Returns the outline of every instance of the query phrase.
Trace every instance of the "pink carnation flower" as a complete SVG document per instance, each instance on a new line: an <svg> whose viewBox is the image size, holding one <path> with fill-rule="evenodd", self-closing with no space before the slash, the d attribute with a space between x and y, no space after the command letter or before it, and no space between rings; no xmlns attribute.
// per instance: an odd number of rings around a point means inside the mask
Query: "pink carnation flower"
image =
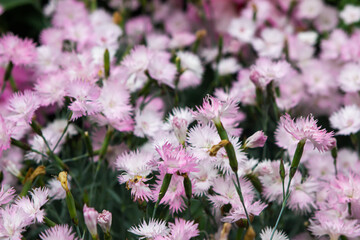
<svg viewBox="0 0 360 240"><path fill-rule="evenodd" d="M178 173L185 173L194 172L198 171L196 162L197 160L195 157L186 152L186 150L180 145L176 147L171 144L167 142L161 146L157 146L156 149L161 159L158 163L160 171L172 174Z"/></svg>
<svg viewBox="0 0 360 240"><path fill-rule="evenodd" d="M359 131L360 129L360 109L357 105L353 104L353 105L346 106L342 108L338 111L332 114L329 119L332 127L339 130L336 135L348 135L353 134Z"/></svg>
<svg viewBox="0 0 360 240"><path fill-rule="evenodd" d="M170 235L169 240L173 240L177 239L188 240L199 235L198 224L193 221L187 221L183 219L176 218L174 223L169 223L170 233Z"/></svg>
<svg viewBox="0 0 360 240"><path fill-rule="evenodd" d="M4 63L13 62L14 65L28 65L35 61L36 55L36 50L35 45L32 40L28 39L22 39L10 33L10 34L3 35L0 39L0 62Z"/></svg>
<svg viewBox="0 0 360 240"><path fill-rule="evenodd" d="M0 208L0 238L5 239L20 239L22 238L22 234L20 233L24 232L26 227L33 223L33 218L21 208L14 204L10 206L6 206L5 208Z"/></svg>
<svg viewBox="0 0 360 240"><path fill-rule="evenodd" d="M206 124L206 123L210 121L214 121L215 124L220 123L221 119L221 117L230 117L228 118L234 117L237 115L238 109L236 102L231 99L229 99L226 101L221 101L218 99L211 96L206 96L203 101L203 105L201 107L197 107L196 106L197 110L194 114L195 119L196 119Z"/></svg>
<svg viewBox="0 0 360 240"><path fill-rule="evenodd" d="M1 153L1 152L9 148L10 148L10 144L11 138L10 140L11 135L11 131L10 128L6 122L0 114L0 155Z"/></svg>
<svg viewBox="0 0 360 240"><path fill-rule="evenodd" d="M321 129L317 126L317 122L311 114L306 118L301 117L295 120L291 119L290 114L284 114L280 119L280 123L286 131L290 133L295 139L299 140L305 139L311 141L315 148L317 148L320 152L329 150L334 146L335 142L335 138L333 138L334 134L335 133L331 132L327 133L325 129Z"/></svg>
<svg viewBox="0 0 360 240"><path fill-rule="evenodd" d="M10 202L15 196L15 190L14 188L10 188L5 191L4 187L2 184L0 191L0 206L3 205L4 205Z"/></svg>
<svg viewBox="0 0 360 240"><path fill-rule="evenodd" d="M39 236L41 240L60 240L58 239L65 240L76 240L78 239L72 231L71 227L67 226L69 225L63 224L65 225L57 225L46 230L42 233Z"/></svg>
<svg viewBox="0 0 360 240"><path fill-rule="evenodd" d="M8 116L7 115L7 119L13 122L19 122L17 121L23 122L30 123L35 112L40 106L40 100L38 96L37 96L35 92L28 90L26 90L22 93L14 93L11 98L9 102L8 108L10 112Z"/></svg>

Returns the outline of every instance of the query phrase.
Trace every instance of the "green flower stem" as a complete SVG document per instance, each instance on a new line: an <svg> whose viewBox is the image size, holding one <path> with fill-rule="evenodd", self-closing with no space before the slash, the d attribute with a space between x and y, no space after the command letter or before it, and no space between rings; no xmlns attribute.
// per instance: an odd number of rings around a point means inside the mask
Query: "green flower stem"
<svg viewBox="0 0 360 240"><path fill-rule="evenodd" d="M245 205L244 200L241 189L238 173L237 174L238 168L238 163L236 155L235 150L232 144L229 140L228 134L227 133L221 122L222 121L214 121L216 128L221 139L222 140L226 140L230 142L224 146L226 152L229 159L229 163L236 177L236 183L234 180L234 184L238 194L243 207L246 215L249 226L251 226L251 222Z"/></svg>
<svg viewBox="0 0 360 240"><path fill-rule="evenodd" d="M108 232L104 233L104 240L111 240L112 238L111 234L109 233L111 232Z"/></svg>
<svg viewBox="0 0 360 240"><path fill-rule="evenodd" d="M20 194L18 195L21 197L22 197L26 196L28 192L32 186L32 181L30 180L28 180L25 182Z"/></svg>
<svg viewBox="0 0 360 240"><path fill-rule="evenodd" d="M306 139L301 139L297 145L290 169L290 171L288 183L286 191L286 193L282 195L284 196L281 210L278 217L274 228L271 235L270 240L272 240L275 232L277 228L284 210L286 206L288 198L289 198L290 194L290 187L292 179L294 176L296 172L300 162L303 152L306 141Z"/></svg>
<svg viewBox="0 0 360 240"><path fill-rule="evenodd" d="M337 166L337 160L338 152L337 147L334 147L333 149L332 147L331 154L333 158L333 162L335 170L335 175L336 177L338 173Z"/></svg>
<svg viewBox="0 0 360 240"><path fill-rule="evenodd" d="M75 201L70 191L67 191L66 194L66 201L70 217L75 225L78 225L78 219L75 205Z"/></svg>
<svg viewBox="0 0 360 240"><path fill-rule="evenodd" d="M110 57L108 49L106 49L104 53L104 73L105 79L109 79L108 78L110 75ZM94 0L92 1L96 3L96 0Z"/></svg>
<svg viewBox="0 0 360 240"><path fill-rule="evenodd" d="M47 217L45 215L44 219L43 219L45 224L49 227L53 227L57 224L51 220Z"/></svg>
<svg viewBox="0 0 360 240"><path fill-rule="evenodd" d="M168 189L170 182L171 182L172 174L167 173L164 177L160 190L157 202L156 202L153 213L152 218L155 218L157 209L159 205L160 202L165 195Z"/></svg>

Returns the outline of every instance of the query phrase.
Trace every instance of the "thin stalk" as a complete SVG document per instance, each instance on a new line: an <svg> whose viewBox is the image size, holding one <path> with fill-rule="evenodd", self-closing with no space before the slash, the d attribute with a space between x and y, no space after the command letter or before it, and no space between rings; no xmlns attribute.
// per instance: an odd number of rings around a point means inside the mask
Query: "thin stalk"
<svg viewBox="0 0 360 240"><path fill-rule="evenodd" d="M236 180L237 180L236 183L234 181L235 187L237 183L237 187L236 189L239 196L241 202L244 209L245 213L249 226L251 226L251 223L248 212L247 211L244 200L242 193L241 187L238 174L239 173L235 172Z"/></svg>

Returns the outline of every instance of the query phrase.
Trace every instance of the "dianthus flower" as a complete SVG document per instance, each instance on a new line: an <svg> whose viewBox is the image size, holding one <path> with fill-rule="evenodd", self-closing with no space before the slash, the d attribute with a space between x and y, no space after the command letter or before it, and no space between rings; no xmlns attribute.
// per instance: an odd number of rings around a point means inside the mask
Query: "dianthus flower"
<svg viewBox="0 0 360 240"><path fill-rule="evenodd" d="M290 64L285 61L281 61L275 62L267 58L261 58L256 61L256 65L253 65L251 68L250 78L256 86L263 88L264 88L272 81L278 81L286 75L290 70Z"/></svg>
<svg viewBox="0 0 360 240"><path fill-rule="evenodd" d="M19 239L23 238L21 233L26 230L24 229L28 226L33 223L33 218L21 208L14 204L10 205L12 206L7 206L4 208L0 208L0 238L3 239Z"/></svg>
<svg viewBox="0 0 360 240"><path fill-rule="evenodd" d="M261 240L270 240L273 230L271 227L266 227L261 231L260 236ZM289 240L289 239L284 232L276 230L275 231L275 232L272 239L275 240Z"/></svg>
<svg viewBox="0 0 360 240"><path fill-rule="evenodd" d="M30 193L32 197L31 201L28 196L20 198L16 200L16 205L20 208L33 219L34 223L36 221L42 223L46 211L40 209L48 200L48 189L46 188L38 188L34 190Z"/></svg>
<svg viewBox="0 0 360 240"><path fill-rule="evenodd" d="M152 154L144 151L137 151L135 152L125 153L119 156L116 161L117 169L124 172L118 177L120 184L126 183L127 188L131 190L131 194L134 198L134 201L138 199L148 201L148 200L152 194L149 184L145 183L150 179L146 177L155 169L152 163L154 158Z"/></svg>
<svg viewBox="0 0 360 240"><path fill-rule="evenodd" d="M332 127L340 130L336 133L339 135L347 135L354 134L360 130L360 109L357 105L353 105L345 106L338 111L332 114L329 119Z"/></svg>
<svg viewBox="0 0 360 240"><path fill-rule="evenodd" d="M30 123L33 116L35 112L40 106L40 102L39 97L32 91L26 90L22 93L14 93L11 98L9 102L8 108L10 112L9 111L9 115L5 118L13 122L19 122L17 121L23 122Z"/></svg>
<svg viewBox="0 0 360 240"><path fill-rule="evenodd" d="M334 147L335 142L335 138L333 138L334 134L335 133L331 132L327 133L325 129L321 129L317 126L317 122L311 114L306 118L301 117L295 120L292 119L289 114L284 114L280 119L280 123L286 131L290 133L294 138L300 141L304 139L310 141L314 146L316 148L321 152L326 151Z"/></svg>
<svg viewBox="0 0 360 240"><path fill-rule="evenodd" d="M10 33L10 34L3 35L0 39L0 62L5 63L11 62L15 65L27 65L35 61L36 55L36 50L35 45L33 41L29 39L22 39Z"/></svg>
<svg viewBox="0 0 360 240"><path fill-rule="evenodd" d="M172 174L174 174L178 172L182 174L183 173L195 172L198 171L196 162L197 160L195 157L186 152L182 145L176 147L171 144L167 142L161 146L156 146L156 150L160 156L161 160L158 163L160 171Z"/></svg>
<svg viewBox="0 0 360 240"><path fill-rule="evenodd" d="M196 119L206 124L210 121L214 121L215 125L216 124L220 123L221 119L221 117L229 117L229 118L233 117L237 115L238 108L235 101L229 99L226 101L221 101L218 99L211 96L206 96L203 101L203 105L201 107L197 107L196 106L197 110L194 114L195 119Z"/></svg>
<svg viewBox="0 0 360 240"><path fill-rule="evenodd" d="M169 234L170 230L166 225L166 224L167 223L162 220L150 219L147 223L144 219L143 221L139 226L135 226L131 227L128 231L136 235L140 236L139 239L153 239L160 236L166 236Z"/></svg>
<svg viewBox="0 0 360 240"><path fill-rule="evenodd" d="M0 153L5 150L9 148L10 148L11 132L9 127L6 123L2 116L0 114Z"/></svg>
<svg viewBox="0 0 360 240"><path fill-rule="evenodd" d="M183 219L176 218L174 223L169 223L170 232L169 239L170 240L178 240L176 239L188 240L199 235L198 224L193 221L187 221Z"/></svg>
<svg viewBox="0 0 360 240"><path fill-rule="evenodd" d="M173 130L175 135L179 141L181 143L185 143L188 126L194 121L191 111L187 108L174 108L172 112L169 116L167 120L169 126L168 127Z"/></svg>
<svg viewBox="0 0 360 240"><path fill-rule="evenodd" d="M65 225L57 225L46 230L42 233L39 236L41 240L76 240L78 239L72 231L71 227L67 226L69 225L63 224Z"/></svg>
<svg viewBox="0 0 360 240"><path fill-rule="evenodd" d="M15 190L14 188L10 188L6 190L5 190L3 185L2 184L0 191L0 206L8 203L15 197Z"/></svg>

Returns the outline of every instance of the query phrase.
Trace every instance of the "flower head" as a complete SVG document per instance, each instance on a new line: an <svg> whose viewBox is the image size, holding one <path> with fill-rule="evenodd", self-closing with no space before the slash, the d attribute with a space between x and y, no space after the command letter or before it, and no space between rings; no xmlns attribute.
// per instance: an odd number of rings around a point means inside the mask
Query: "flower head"
<svg viewBox="0 0 360 240"><path fill-rule="evenodd" d="M40 103L39 98L33 91L26 90L22 93L14 93L11 98L9 102L8 108L10 112L8 116L7 115L7 119L14 122L19 122L17 121L23 122L30 123L33 116L36 110L40 107Z"/></svg>
<svg viewBox="0 0 360 240"><path fill-rule="evenodd" d="M3 35L0 39L0 62L7 63L11 61L16 65L27 65L35 61L36 55L36 50L35 45L33 41L29 39L22 39L10 33L10 34Z"/></svg>
<svg viewBox="0 0 360 240"><path fill-rule="evenodd" d="M161 146L156 146L156 150L160 156L161 160L158 164L159 164L159 170L168 173L173 174L177 172L181 173L185 173L194 172L198 171L195 157L191 155L180 145L176 147L171 144L167 142Z"/></svg>
<svg viewBox="0 0 360 240"><path fill-rule="evenodd" d="M246 148L250 148L263 147L267 139L267 137L264 133L263 131L258 131L252 135L248 138L246 140L244 145Z"/></svg>
<svg viewBox="0 0 360 240"><path fill-rule="evenodd" d="M266 227L261 231L260 236L261 240L270 240L273 230L271 227ZM289 239L286 235L286 234L281 231L275 230L275 231L274 235L272 239L275 240L289 240Z"/></svg>
<svg viewBox="0 0 360 240"><path fill-rule="evenodd" d="M83 211L85 223L89 231L92 236L97 236L97 221L99 213L93 208L89 207L85 204L83 208Z"/></svg>
<svg viewBox="0 0 360 240"><path fill-rule="evenodd" d="M135 226L131 227L128 231L136 235L140 236L139 240L140 239L144 239L148 238L153 239L160 236L166 236L168 235L170 230L169 229L166 225L166 224L167 223L162 220L150 219L147 223L144 219L143 221L139 226Z"/></svg>
<svg viewBox="0 0 360 240"><path fill-rule="evenodd" d="M198 224L193 221L187 221L183 219L176 218L174 223L169 223L170 233L170 239L176 240L177 239L188 240L199 235Z"/></svg>
<svg viewBox="0 0 360 240"><path fill-rule="evenodd" d="M280 123L286 131L290 133L295 139L299 140L305 139L311 141L315 148L317 148L320 152L329 150L334 146L335 142L335 138L333 138L334 132L327 133L325 129L321 129L317 126L317 122L311 114L306 118L301 117L295 120L291 119L290 114L284 114L280 119Z"/></svg>
<svg viewBox="0 0 360 240"><path fill-rule="evenodd" d="M221 101L218 99L211 96L206 96L203 101L203 105L201 107L197 107L197 111L193 113L195 118L196 119L206 124L207 122L212 121L217 124L221 122L221 117L229 117L229 118L233 117L237 115L238 108L236 104L236 102L231 99L229 99L226 101Z"/></svg>
<svg viewBox="0 0 360 240"><path fill-rule="evenodd" d="M15 197L15 190L14 188L10 188L5 191L4 187L2 184L0 191L0 206L8 203Z"/></svg>
<svg viewBox="0 0 360 240"><path fill-rule="evenodd" d="M332 127L338 129L340 130L336 133L339 135L350 135L350 134L358 132L360 129L360 109L357 105L353 105L345 106L338 111L332 114L329 119Z"/></svg>
<svg viewBox="0 0 360 240"><path fill-rule="evenodd" d="M110 231L111 226L112 222L112 213L106 210L103 210L102 213L99 214L97 219L98 223L103 231L104 232L106 233Z"/></svg>
<svg viewBox="0 0 360 240"><path fill-rule="evenodd" d="M74 233L72 231L71 227L67 226L69 225L63 224L65 225L57 225L48 229L44 232L40 234L40 239L43 240L60 240L58 239L65 240L76 240L79 238L76 238Z"/></svg>

